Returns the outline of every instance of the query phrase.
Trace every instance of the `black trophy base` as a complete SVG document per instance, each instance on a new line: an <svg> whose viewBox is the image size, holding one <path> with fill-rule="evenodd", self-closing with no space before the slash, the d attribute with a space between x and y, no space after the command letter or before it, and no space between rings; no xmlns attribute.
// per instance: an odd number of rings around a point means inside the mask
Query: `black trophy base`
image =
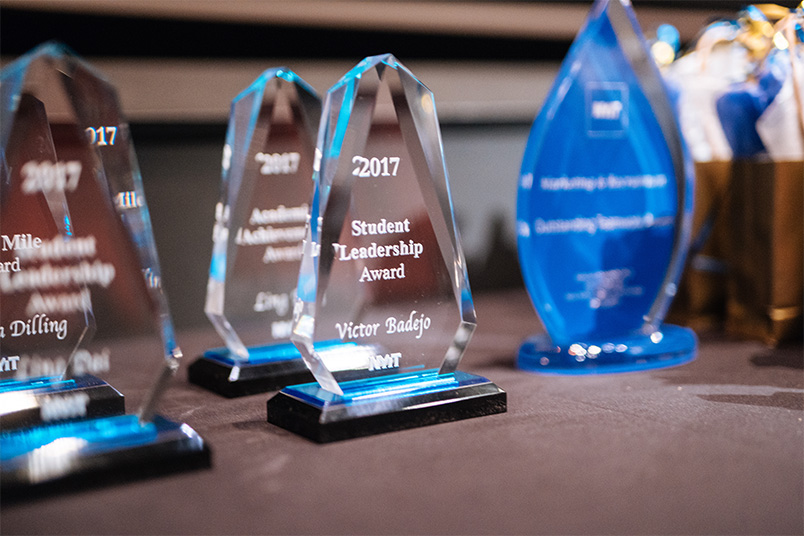
<svg viewBox="0 0 804 536"><path fill-rule="evenodd" d="M244 396L278 390L288 385L313 381L313 377L307 368L298 352L292 344L281 344L254 348L249 348L250 358L247 362L232 360L226 348L210 349L188 367L188 378L190 382L229 398Z"/></svg>
<svg viewBox="0 0 804 536"><path fill-rule="evenodd" d="M120 415L125 413L125 404L123 395L105 381L90 375L85 375L71 379L44 378L27 380L9 380L0 382L0 430L6 431L26 427L36 426L47 422Z"/></svg>
<svg viewBox="0 0 804 536"><path fill-rule="evenodd" d="M0 487L4 501L14 501L62 492L114 484L188 470L211 467L211 452L201 437L187 425L173 422L158 416L151 422L141 424L135 414L110 417L46 425L2 434L0 440L2 461Z"/></svg>
<svg viewBox="0 0 804 536"><path fill-rule="evenodd" d="M340 396L324 390L316 383L287 387L267 401L267 421L318 443L326 443L507 412L507 395L503 390L485 378L461 372L452 374L431 375L429 381L415 376L408 381L395 380L393 388L376 381L353 381L344 386L344 395Z"/></svg>

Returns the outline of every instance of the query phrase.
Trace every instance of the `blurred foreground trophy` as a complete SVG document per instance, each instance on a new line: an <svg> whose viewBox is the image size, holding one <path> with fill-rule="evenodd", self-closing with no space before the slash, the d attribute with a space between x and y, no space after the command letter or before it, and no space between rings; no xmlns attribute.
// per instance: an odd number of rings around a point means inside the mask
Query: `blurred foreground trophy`
<svg viewBox="0 0 804 536"><path fill-rule="evenodd" d="M160 285L160 273L147 209L127 123L121 116L115 90L91 67L60 45L48 42L4 68L0 77L2 105L2 165L0 169L0 250L0 351L0 408L3 420L0 441L3 499L54 484L89 483L104 475L117 479L123 474L154 473L208 462L208 452L201 438L186 425L174 423L154 413L181 354L175 343L171 318ZM110 336L115 329L141 327L146 324L152 337L131 348L115 348Z"/></svg>
<svg viewBox="0 0 804 536"><path fill-rule="evenodd" d="M690 235L693 175L665 87L650 55L627 0L598 0L576 39L533 126L523 160L517 202L517 225L520 262L528 291L548 334L530 337L519 350L518 365L525 370L558 374L585 374L642 370L682 364L695 358L697 341L692 330L662 323L682 271Z"/></svg>
<svg viewBox="0 0 804 536"><path fill-rule="evenodd" d="M474 307L452 208L440 134L432 93L390 54L366 58L329 90L325 101L314 166L316 182L298 285L292 338L318 382L288 387L267 402L268 421L320 443L502 412L506 411L506 394L487 379L455 370L476 326Z"/></svg>
<svg viewBox="0 0 804 536"><path fill-rule="evenodd" d="M227 346L210 350L188 368L190 381L226 396L239 396L272 390L313 379L295 347L289 340L305 227L313 191L312 171L316 131L320 120L321 104L313 89L295 74L284 68L267 70L233 101L223 160L221 199L216 208L216 220L213 236L213 253L207 290L206 313Z"/></svg>

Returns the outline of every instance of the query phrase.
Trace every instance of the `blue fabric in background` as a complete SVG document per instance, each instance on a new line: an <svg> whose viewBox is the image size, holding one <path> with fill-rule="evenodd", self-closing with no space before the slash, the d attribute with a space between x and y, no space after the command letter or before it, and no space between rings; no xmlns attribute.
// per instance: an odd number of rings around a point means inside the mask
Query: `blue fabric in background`
<svg viewBox="0 0 804 536"><path fill-rule="evenodd" d="M765 153L766 149L756 129L756 122L772 102L781 89L790 72L789 51L774 49L769 55L760 71L758 79L734 85L717 100L716 107L724 133L731 147L735 158L751 158Z"/></svg>

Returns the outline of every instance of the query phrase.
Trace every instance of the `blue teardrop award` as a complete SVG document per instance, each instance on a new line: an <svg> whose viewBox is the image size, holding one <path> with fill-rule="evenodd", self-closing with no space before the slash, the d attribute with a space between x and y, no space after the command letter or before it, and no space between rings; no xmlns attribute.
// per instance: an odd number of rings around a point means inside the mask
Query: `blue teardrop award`
<svg viewBox="0 0 804 536"><path fill-rule="evenodd" d="M585 374L642 370L679 365L695 358L697 341L692 330L662 323L680 278L691 233L693 173L663 81L652 59L627 0L597 0L577 37L532 128L522 164L517 201L517 228L519 257L527 289L548 334L532 335L520 348L517 365L524 370L556 374Z"/></svg>

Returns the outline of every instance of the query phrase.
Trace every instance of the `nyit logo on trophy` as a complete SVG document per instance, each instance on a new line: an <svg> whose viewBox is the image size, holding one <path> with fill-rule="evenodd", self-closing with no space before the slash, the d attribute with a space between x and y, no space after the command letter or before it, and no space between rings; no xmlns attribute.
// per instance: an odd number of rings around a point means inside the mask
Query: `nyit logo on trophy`
<svg viewBox="0 0 804 536"><path fill-rule="evenodd" d="M628 88L626 84L615 82L597 82L588 84L585 88L585 96L587 135L591 137L604 138L619 138L624 136L628 126Z"/></svg>

